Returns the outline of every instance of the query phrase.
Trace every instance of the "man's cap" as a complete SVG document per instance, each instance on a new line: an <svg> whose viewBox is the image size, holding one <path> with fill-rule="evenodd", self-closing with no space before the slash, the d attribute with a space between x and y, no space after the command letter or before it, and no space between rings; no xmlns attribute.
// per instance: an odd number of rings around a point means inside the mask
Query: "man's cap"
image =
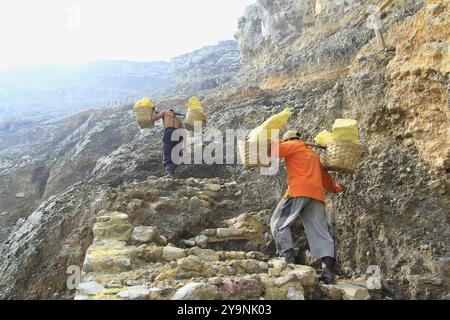
<svg viewBox="0 0 450 320"><path fill-rule="evenodd" d="M289 130L283 135L282 140L285 141L289 140L290 139L300 139L301 135L300 135L299 131L295 130Z"/></svg>

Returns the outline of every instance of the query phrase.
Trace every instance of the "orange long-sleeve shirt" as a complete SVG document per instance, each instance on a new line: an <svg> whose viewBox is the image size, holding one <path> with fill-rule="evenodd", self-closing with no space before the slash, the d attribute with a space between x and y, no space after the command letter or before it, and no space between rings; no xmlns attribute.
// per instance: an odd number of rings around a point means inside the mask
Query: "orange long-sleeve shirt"
<svg viewBox="0 0 450 320"><path fill-rule="evenodd" d="M306 145L304 141L298 140L293 140L285 142L273 142L272 147L272 155L277 157L284 158L286 164L288 189L284 197L309 197L324 202L325 198L324 191L335 193L342 191L342 187L334 182L330 174L326 171L321 163L319 155Z"/></svg>

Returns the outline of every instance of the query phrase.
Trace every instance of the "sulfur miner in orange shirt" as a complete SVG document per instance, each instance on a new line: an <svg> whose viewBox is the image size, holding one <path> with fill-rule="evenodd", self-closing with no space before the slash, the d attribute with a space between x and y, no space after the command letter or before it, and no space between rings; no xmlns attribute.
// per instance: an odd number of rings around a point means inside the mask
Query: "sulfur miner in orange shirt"
<svg viewBox="0 0 450 320"><path fill-rule="evenodd" d="M291 231L291 226L299 219L303 223L312 255L317 259L322 259L323 269L320 280L327 284L334 283L335 251L334 241L329 231L328 220L325 208L325 191L332 193L343 192L344 186L335 183L330 175L324 168L317 153L315 152L302 141L299 131L288 131L283 137L281 142L277 141L272 143L272 155L285 160L287 175L288 189L284 197L278 205L272 216L270 223L271 229L276 245L277 253L289 263L295 263L295 255Z"/></svg>

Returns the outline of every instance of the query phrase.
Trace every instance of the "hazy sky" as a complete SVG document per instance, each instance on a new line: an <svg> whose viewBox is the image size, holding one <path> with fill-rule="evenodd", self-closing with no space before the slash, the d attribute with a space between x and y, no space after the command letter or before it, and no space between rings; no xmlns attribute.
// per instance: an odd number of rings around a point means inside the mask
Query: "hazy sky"
<svg viewBox="0 0 450 320"><path fill-rule="evenodd" d="M237 19L243 15L245 8L257 0L37 0L0 0L0 68L22 65L35 65L57 63L77 63L94 60L109 59L140 60L165 60L209 44L214 44L221 40L232 39L237 27Z"/></svg>

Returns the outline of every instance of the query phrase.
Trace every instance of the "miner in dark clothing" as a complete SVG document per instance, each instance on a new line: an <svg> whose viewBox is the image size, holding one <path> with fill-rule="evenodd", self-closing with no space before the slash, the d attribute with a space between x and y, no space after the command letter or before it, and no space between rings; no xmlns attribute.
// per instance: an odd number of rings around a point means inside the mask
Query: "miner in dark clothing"
<svg viewBox="0 0 450 320"><path fill-rule="evenodd" d="M164 167L168 177L173 178L175 172L176 166L173 161L172 156L172 152L173 148L183 141L183 137L181 135L176 141L172 141L172 134L178 129L183 128L183 123L177 118L177 114L172 110L161 112L153 116L153 121L163 120L164 131L163 144L163 161Z"/></svg>

